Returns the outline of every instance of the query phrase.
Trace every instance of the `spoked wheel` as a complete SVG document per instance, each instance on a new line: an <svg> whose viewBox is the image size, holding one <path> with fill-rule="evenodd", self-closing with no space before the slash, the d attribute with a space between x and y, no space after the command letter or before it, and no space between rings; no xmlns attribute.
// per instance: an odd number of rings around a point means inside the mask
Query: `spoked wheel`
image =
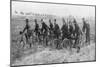
<svg viewBox="0 0 100 67"><path fill-rule="evenodd" d="M25 36L22 35L18 37L17 40L17 47L20 48L24 48L26 43L26 41Z"/></svg>
<svg viewBox="0 0 100 67"><path fill-rule="evenodd" d="M52 47L55 49L61 49L61 40L59 39L54 39L52 43Z"/></svg>
<svg viewBox="0 0 100 67"><path fill-rule="evenodd" d="M61 46L62 44L62 48L71 49L73 45L72 40L65 38L62 42Z"/></svg>
<svg viewBox="0 0 100 67"><path fill-rule="evenodd" d="M85 46L85 42L86 38L85 39L85 34L83 34L82 36L81 34L79 41L80 47L84 47Z"/></svg>

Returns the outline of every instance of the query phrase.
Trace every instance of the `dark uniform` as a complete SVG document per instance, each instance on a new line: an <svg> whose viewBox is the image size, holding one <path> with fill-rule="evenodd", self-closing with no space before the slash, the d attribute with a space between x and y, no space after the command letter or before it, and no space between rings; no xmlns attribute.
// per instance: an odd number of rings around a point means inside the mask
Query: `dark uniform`
<svg viewBox="0 0 100 67"><path fill-rule="evenodd" d="M58 25L57 23L56 25L56 19L53 21L55 21L54 26L54 34L55 38L57 38L58 39L60 35L61 34L60 29Z"/></svg>
<svg viewBox="0 0 100 67"><path fill-rule="evenodd" d="M37 20L35 18L35 27L34 31L36 34L36 36L39 36L39 32L40 34L39 29L39 25L37 24Z"/></svg>
<svg viewBox="0 0 100 67"><path fill-rule="evenodd" d="M83 28L82 29L84 33L85 31L86 35L86 44L88 41L90 45L90 25L87 23L86 22L83 18Z"/></svg>
<svg viewBox="0 0 100 67"><path fill-rule="evenodd" d="M24 31L26 35L27 33L26 38L27 40L31 35L30 30L30 26L28 22L29 22L27 18L26 21L26 25L22 32L20 32L21 35L22 33L23 35ZM25 31L26 31L27 32L25 32Z"/></svg>
<svg viewBox="0 0 100 67"><path fill-rule="evenodd" d="M68 38L69 33L68 30L68 25L63 25L61 29L62 31L62 39L67 38Z"/></svg>
<svg viewBox="0 0 100 67"><path fill-rule="evenodd" d="M75 41L75 45L79 43L79 38L82 33L75 19L74 18L73 24L74 22L75 29L73 35L74 33Z"/></svg>
<svg viewBox="0 0 100 67"><path fill-rule="evenodd" d="M49 27L47 26L43 20L44 19L41 20L42 24L41 32L43 36L43 40L46 44L46 47L48 45L48 41L47 38Z"/></svg>
<svg viewBox="0 0 100 67"><path fill-rule="evenodd" d="M63 23L64 23L61 29L62 33L62 40L66 38L68 39L69 32L68 31L68 26L64 20L63 19Z"/></svg>
<svg viewBox="0 0 100 67"><path fill-rule="evenodd" d="M46 39L47 40L48 31L49 27L47 26L43 20L44 19L41 20L42 24L41 32L43 36L43 40ZM47 41L46 42L47 44Z"/></svg>
<svg viewBox="0 0 100 67"><path fill-rule="evenodd" d="M73 24L69 24L69 32L68 39L73 39L73 35L72 37L74 30L74 29L72 25ZM71 23L70 20L69 23Z"/></svg>
<svg viewBox="0 0 100 67"><path fill-rule="evenodd" d="M24 29L22 29L24 30L19 33L21 34L25 33L26 41L28 44L28 39L31 37L32 33L32 31L30 29L29 20L28 19L24 20L26 21L26 25ZM31 45L30 44L30 46L31 46Z"/></svg>
<svg viewBox="0 0 100 67"><path fill-rule="evenodd" d="M52 25L51 20L49 20L50 25L49 29L50 33L50 36L53 32L53 23Z"/></svg>
<svg viewBox="0 0 100 67"><path fill-rule="evenodd" d="M89 42L90 45L90 26L91 25L87 24L86 36L86 42Z"/></svg>
<svg viewBox="0 0 100 67"><path fill-rule="evenodd" d="M42 22L42 26L41 30L43 34L47 34L48 30L49 27L44 23L46 22Z"/></svg>

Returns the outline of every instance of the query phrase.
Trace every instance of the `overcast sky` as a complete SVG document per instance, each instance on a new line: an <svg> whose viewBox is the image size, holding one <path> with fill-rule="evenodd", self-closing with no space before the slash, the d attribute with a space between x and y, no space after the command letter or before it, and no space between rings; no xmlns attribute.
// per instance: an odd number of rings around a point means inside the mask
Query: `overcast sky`
<svg viewBox="0 0 100 67"><path fill-rule="evenodd" d="M86 17L90 16L94 17L95 15L95 7L91 6L82 6L70 5L66 5L54 4L40 3L28 2L24 2L12 1L12 13L14 16L15 12L14 14L15 10L19 12L20 11L26 12L30 12L44 14L50 14L60 16L66 16L71 15L80 17L81 16Z"/></svg>

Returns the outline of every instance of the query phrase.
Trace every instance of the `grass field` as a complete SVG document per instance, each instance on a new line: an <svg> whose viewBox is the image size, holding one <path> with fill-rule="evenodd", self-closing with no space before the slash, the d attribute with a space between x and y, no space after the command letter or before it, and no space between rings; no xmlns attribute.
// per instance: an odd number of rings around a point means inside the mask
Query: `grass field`
<svg viewBox="0 0 100 67"><path fill-rule="evenodd" d="M90 45L86 46L85 46L81 48L79 53L75 52L78 51L74 48L70 51L67 49L63 49L59 50L48 47L44 48L46 47L44 47L40 44L36 43L36 44L32 46L32 48L23 49L15 47L17 46L16 40L19 36L19 31L23 30L23 29L25 25L25 18L27 17L15 17L11 19L11 64L14 65L24 65L37 64L41 64L56 63L72 62L88 61L92 61L96 60L95 57L95 40L94 42L95 38L95 21L93 20L88 19L90 20L88 20L90 24L91 32L91 41ZM34 28L34 23L33 19L30 19L30 22L29 22L32 28ZM78 22L81 28L82 25L80 20L78 20ZM58 24L60 25L62 24L60 18Z"/></svg>

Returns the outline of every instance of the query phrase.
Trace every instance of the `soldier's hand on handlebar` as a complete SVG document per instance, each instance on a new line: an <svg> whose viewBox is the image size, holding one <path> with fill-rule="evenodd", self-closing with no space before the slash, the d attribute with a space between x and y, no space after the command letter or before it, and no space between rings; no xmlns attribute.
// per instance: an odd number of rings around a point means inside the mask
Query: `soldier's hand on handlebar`
<svg viewBox="0 0 100 67"><path fill-rule="evenodd" d="M20 31L19 34L22 34L22 31Z"/></svg>

